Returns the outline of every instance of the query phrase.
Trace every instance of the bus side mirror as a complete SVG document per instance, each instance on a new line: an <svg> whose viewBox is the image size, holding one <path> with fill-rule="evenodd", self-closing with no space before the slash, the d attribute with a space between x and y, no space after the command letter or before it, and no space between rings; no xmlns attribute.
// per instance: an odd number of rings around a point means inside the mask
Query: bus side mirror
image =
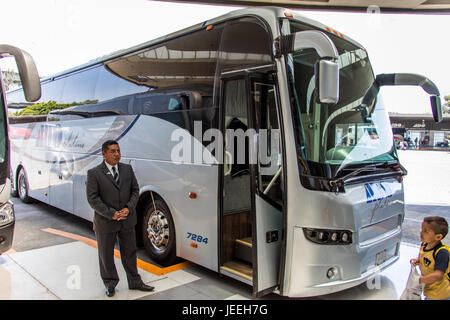
<svg viewBox="0 0 450 320"><path fill-rule="evenodd" d="M430 100L432 109L433 117L435 122L438 123L442 121L442 109L440 96L435 95L431 95L433 96L430 96Z"/></svg>
<svg viewBox="0 0 450 320"><path fill-rule="evenodd" d="M336 104L339 99L339 68L338 64L334 61L326 60L321 60L316 63L315 68L316 92L317 92L316 99L317 103L323 103Z"/></svg>
<svg viewBox="0 0 450 320"><path fill-rule="evenodd" d="M339 99L339 67L337 62L339 57L338 50L330 38L323 32L315 30L306 30L277 38L274 42L274 54L278 59L282 55L295 53L305 49L314 49L321 58L315 64L316 97L316 101L320 103L337 103Z"/></svg>
<svg viewBox="0 0 450 320"><path fill-rule="evenodd" d="M31 56L26 52L16 47L8 45L0 45L0 58L11 56L15 58L19 73L26 100L32 102L39 100L41 96L41 89L39 76L34 62Z"/></svg>
<svg viewBox="0 0 450 320"><path fill-rule="evenodd" d="M385 86L409 85L422 87L422 89L430 95L430 99L434 121L438 122L442 121L442 109L439 90L435 84L430 80L422 75L401 73L395 74L381 74L376 76L376 83L378 87Z"/></svg>

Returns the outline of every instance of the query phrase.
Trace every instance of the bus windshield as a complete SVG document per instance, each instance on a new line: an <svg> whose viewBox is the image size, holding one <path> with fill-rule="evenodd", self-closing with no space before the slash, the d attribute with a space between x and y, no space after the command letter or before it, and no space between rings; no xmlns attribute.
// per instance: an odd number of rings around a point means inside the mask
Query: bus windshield
<svg viewBox="0 0 450 320"><path fill-rule="evenodd" d="M369 59L366 51L340 37L329 34L339 53L339 100L337 104L329 104L317 103L315 96L316 92L314 71L315 63L319 60L319 56L315 50L308 49L290 54L287 58L288 78L291 96L293 119L299 160L308 175L319 176L326 178L333 178L342 168L350 166L355 168L380 162L389 162L398 160L393 142L393 136L387 111L380 96L374 95L370 97L370 89L375 80ZM311 28L292 20L289 23L289 32L293 33L306 30Z"/></svg>

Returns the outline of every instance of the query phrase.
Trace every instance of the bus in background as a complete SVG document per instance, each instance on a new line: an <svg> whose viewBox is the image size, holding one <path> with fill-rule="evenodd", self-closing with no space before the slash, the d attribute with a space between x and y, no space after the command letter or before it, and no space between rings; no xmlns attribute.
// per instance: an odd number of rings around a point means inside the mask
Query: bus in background
<svg viewBox="0 0 450 320"><path fill-rule="evenodd" d="M439 91L431 81L419 75L401 74L374 75L366 50L354 40L324 25L280 8L261 7L236 11L129 49L120 51L42 80L43 93L40 102L56 107L43 122L13 125L24 133L12 139L12 158L13 186L23 201L36 199L92 221L93 212L86 200L85 186L87 170L102 162L101 146L104 141L115 138L120 144L123 161L133 165L140 188L137 236L151 258L160 263L171 263L178 256L253 286L253 293L258 296L273 292L292 298L327 294L358 285L398 260L404 209L404 197L402 179L406 172L399 162L387 111L378 93L381 86L410 85L420 86L429 93L436 122L442 118ZM23 101L22 90L8 92L9 101L18 105Z"/></svg>
<svg viewBox="0 0 450 320"><path fill-rule="evenodd" d="M11 188L10 175L10 144L8 132L8 112L6 102L6 96L0 69L0 255L10 249L12 245L15 221L13 204L10 200L10 192ZM15 58L23 88L24 94L27 101L35 101L39 99L41 94L40 87L40 80L33 59L28 53L13 46L0 44L0 58L11 57Z"/></svg>

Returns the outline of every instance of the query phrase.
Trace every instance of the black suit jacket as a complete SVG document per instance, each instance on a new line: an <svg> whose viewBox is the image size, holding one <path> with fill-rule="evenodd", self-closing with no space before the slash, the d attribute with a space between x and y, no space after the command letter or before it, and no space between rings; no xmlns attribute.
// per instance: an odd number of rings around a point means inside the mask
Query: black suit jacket
<svg viewBox="0 0 450 320"><path fill-rule="evenodd" d="M119 185L117 185L111 173L103 161L99 166L93 168L87 171L87 176L86 193L88 202L95 212L94 217L94 230L98 232L116 232L122 229L133 228L137 222L136 207L139 196L139 186L132 168L129 164L118 163L119 181ZM125 220L117 221L112 219L115 212L124 208L126 206L130 212Z"/></svg>

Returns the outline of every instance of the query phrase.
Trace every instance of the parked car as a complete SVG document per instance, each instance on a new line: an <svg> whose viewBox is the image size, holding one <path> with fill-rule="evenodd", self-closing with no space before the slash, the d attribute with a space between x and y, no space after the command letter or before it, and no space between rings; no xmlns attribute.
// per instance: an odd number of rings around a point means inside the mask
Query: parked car
<svg viewBox="0 0 450 320"><path fill-rule="evenodd" d="M449 141L447 140L443 140L445 141L437 142L436 145L438 147L443 147L448 148L449 146Z"/></svg>

